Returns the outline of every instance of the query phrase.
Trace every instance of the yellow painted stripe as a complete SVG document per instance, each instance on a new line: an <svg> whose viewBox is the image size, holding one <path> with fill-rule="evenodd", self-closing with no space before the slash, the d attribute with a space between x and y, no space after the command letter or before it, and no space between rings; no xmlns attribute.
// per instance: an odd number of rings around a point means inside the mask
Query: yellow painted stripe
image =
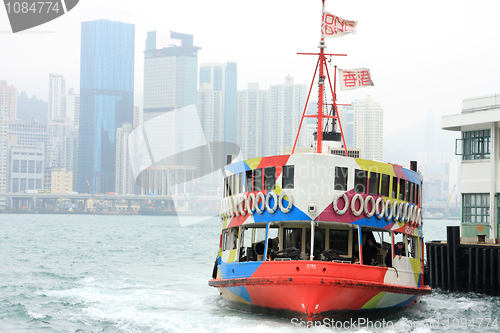
<svg viewBox="0 0 500 333"><path fill-rule="evenodd" d="M258 158L257 158L245 160L245 162L248 166L249 167L253 170L257 168L260 163L262 159L262 157Z"/></svg>
<svg viewBox="0 0 500 333"><path fill-rule="evenodd" d="M385 297L386 292L380 292L371 299L368 302L363 305L361 309L375 309L378 304L383 297L384 295Z"/></svg>
<svg viewBox="0 0 500 333"><path fill-rule="evenodd" d="M358 165L362 170L369 171L386 174L394 177L395 175L394 169L392 165L387 163L379 162L368 160L363 159L355 158L355 160Z"/></svg>

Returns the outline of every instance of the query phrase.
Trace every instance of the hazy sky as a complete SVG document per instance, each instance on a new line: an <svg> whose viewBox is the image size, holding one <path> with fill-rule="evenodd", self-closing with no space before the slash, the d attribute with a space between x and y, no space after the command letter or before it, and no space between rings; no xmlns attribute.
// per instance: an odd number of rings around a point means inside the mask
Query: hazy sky
<svg viewBox="0 0 500 333"><path fill-rule="evenodd" d="M316 62L314 56L298 56L296 52L316 52L320 36L321 0L259 0L249 1L231 0L151 1L82 0L72 11L57 19L23 33L11 34L5 9L0 9L0 78L31 95L47 100L48 73L62 73L66 78L67 88L79 89L80 25L82 21L105 18L136 24L135 93L143 94L143 53L147 31L156 30L175 31L193 34L195 45L203 48L199 53L199 63L236 61L238 65L238 90L246 89L249 82L258 82L261 89L267 89L270 84L283 83L286 75L294 76L296 83L310 84ZM500 1L389 1L327 1L326 10L345 19L359 21L356 35L327 39L328 52L347 53L349 57L336 57L332 62L345 69L364 67L370 68L375 86L339 94L339 102L348 103L353 99L370 95L384 107L384 129L386 134L424 120L431 108L438 118L443 115L460 113L463 98L500 92Z"/></svg>

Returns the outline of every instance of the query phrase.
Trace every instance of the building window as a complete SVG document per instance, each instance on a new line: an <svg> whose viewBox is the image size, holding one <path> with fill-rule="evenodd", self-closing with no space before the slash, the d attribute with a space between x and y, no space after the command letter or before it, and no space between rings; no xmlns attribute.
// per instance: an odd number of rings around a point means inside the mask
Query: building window
<svg viewBox="0 0 500 333"><path fill-rule="evenodd" d="M348 172L348 168L340 167L335 167L335 179L334 190L347 191Z"/></svg>
<svg viewBox="0 0 500 333"><path fill-rule="evenodd" d="M490 223L489 212L489 194L463 194L462 203L462 212L463 216L462 221L464 222L481 223Z"/></svg>
<svg viewBox="0 0 500 333"><path fill-rule="evenodd" d="M368 172L363 170L355 170L354 190L355 192L360 193L366 193L367 187L367 180Z"/></svg>
<svg viewBox="0 0 500 333"><path fill-rule="evenodd" d="M398 182L398 178L397 177L393 177L392 195L392 198L397 199Z"/></svg>
<svg viewBox="0 0 500 333"><path fill-rule="evenodd" d="M251 192L252 190L252 175L253 171L251 170L247 170L246 173L246 187L245 191L247 192Z"/></svg>
<svg viewBox="0 0 500 333"><path fill-rule="evenodd" d="M376 172L370 172L369 185L369 194L374 195L379 195L379 188L380 178L380 174Z"/></svg>
<svg viewBox="0 0 500 333"><path fill-rule="evenodd" d="M490 159L490 129L487 130L482 130L463 132L462 139L456 139L455 155L463 155L463 160Z"/></svg>
<svg viewBox="0 0 500 333"><path fill-rule="evenodd" d="M288 166L283 166L283 189L293 189L294 187L294 166L292 165L286 165Z"/></svg>
<svg viewBox="0 0 500 333"><path fill-rule="evenodd" d="M270 190L275 189L275 185L276 169L275 167L269 167L264 169L264 190Z"/></svg>
<svg viewBox="0 0 500 333"><path fill-rule="evenodd" d="M260 168L254 170L254 180L253 178L254 183L253 185L254 191L261 191L262 189L262 168Z"/></svg>
<svg viewBox="0 0 500 333"><path fill-rule="evenodd" d="M387 197L389 196L390 176L389 175L383 174L382 175L381 194L382 196Z"/></svg>

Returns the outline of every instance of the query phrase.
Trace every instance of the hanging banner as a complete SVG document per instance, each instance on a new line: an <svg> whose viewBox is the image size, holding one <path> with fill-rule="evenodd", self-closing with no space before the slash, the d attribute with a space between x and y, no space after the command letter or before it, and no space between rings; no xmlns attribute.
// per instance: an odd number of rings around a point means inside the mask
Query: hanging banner
<svg viewBox="0 0 500 333"><path fill-rule="evenodd" d="M355 69L350 70L344 69L338 69L340 86L340 90L351 90L363 87L370 86L374 85L371 78L370 70L365 68L361 68Z"/></svg>
<svg viewBox="0 0 500 333"><path fill-rule="evenodd" d="M329 38L340 37L352 32L354 35L356 32L357 21L351 21L345 20L339 17L327 12L323 12L321 30L322 38Z"/></svg>

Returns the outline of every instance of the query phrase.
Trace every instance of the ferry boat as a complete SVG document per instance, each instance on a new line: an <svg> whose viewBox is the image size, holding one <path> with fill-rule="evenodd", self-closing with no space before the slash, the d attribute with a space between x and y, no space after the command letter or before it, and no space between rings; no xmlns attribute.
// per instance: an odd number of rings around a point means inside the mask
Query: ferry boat
<svg viewBox="0 0 500 333"><path fill-rule="evenodd" d="M250 159L229 164L224 169L224 196L220 204L220 216L222 224L218 253L209 285L217 288L223 298L236 308L311 321L331 317L364 315L368 313L396 311L418 302L421 297L432 291L424 282L424 252L422 228L422 176L417 170L417 162L412 162L409 169L395 164L358 158L346 148L341 125L337 110L335 84L331 85L326 59L325 44L322 37L319 47L317 68L319 89L316 138L314 152L300 154L295 152L295 144L291 154ZM324 93L328 87L333 97L331 103L326 103Z"/></svg>

